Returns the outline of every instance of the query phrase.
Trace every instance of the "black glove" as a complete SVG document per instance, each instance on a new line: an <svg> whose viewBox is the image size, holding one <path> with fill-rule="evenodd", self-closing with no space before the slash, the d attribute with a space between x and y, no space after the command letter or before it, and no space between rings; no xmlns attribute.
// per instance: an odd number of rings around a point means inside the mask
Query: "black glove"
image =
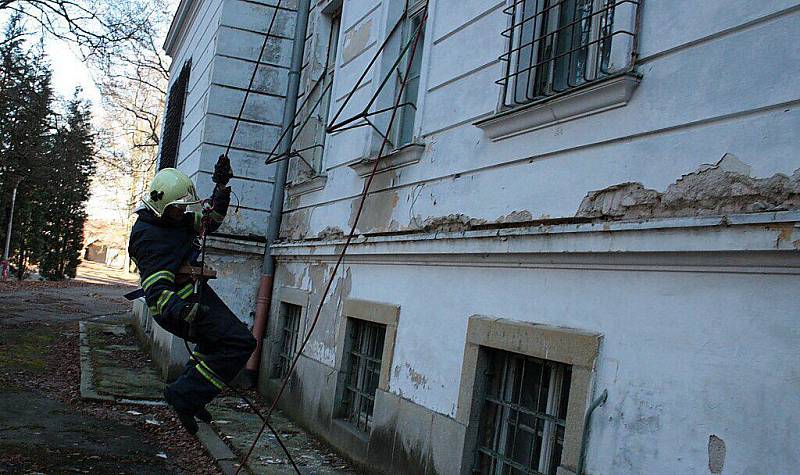
<svg viewBox="0 0 800 475"><path fill-rule="evenodd" d="M229 158L225 154L221 154L215 166L214 171L212 178L212 181L217 184L225 186L233 176L233 171L231 167Z"/></svg>

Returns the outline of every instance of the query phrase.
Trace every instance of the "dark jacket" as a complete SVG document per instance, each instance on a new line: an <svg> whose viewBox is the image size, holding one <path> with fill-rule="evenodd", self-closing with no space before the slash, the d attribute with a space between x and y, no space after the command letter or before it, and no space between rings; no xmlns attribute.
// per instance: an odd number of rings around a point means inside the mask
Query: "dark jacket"
<svg viewBox="0 0 800 475"><path fill-rule="evenodd" d="M169 222L156 216L149 208L137 211L138 217L131 231L128 250L131 257L138 267L142 286L147 304L153 316L169 319L182 317L189 309L193 293L193 284L189 282L182 285L176 285L176 275L182 265L196 263L200 249L198 237L201 224L202 212L186 212L180 222ZM230 199L230 187L216 186L211 200L207 200L203 206L209 213L207 232L214 232L221 224L227 212Z"/></svg>

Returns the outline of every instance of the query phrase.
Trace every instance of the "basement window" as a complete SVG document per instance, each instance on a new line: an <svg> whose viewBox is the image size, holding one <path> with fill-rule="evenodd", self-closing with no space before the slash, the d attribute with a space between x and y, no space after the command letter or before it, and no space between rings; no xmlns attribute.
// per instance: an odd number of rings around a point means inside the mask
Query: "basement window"
<svg viewBox="0 0 800 475"><path fill-rule="evenodd" d="M577 472L588 405L593 399L591 387L602 336L596 332L500 318L472 316L468 324L456 420L468 427L465 439L465 456L462 460L460 471L489 474L573 474Z"/></svg>
<svg viewBox="0 0 800 475"><path fill-rule="evenodd" d="M510 26L501 34L509 40L509 51L499 58L505 63L504 75L498 82L503 88L503 103L507 108L540 100L607 77L613 74L631 69L636 32L636 18L639 0L514 0L504 11L510 18Z"/></svg>
<svg viewBox="0 0 800 475"><path fill-rule="evenodd" d="M164 122L161 145L161 154L159 162L159 170L166 168L173 168L177 166L177 161L181 138L181 133L183 124L185 104L187 95L191 69L191 60L186 62L179 75L169 90L168 99Z"/></svg>
<svg viewBox="0 0 800 475"><path fill-rule="evenodd" d="M347 368L342 401L342 414L345 420L360 430L368 432L371 427L376 393L380 381L384 342L386 335L386 325L357 319L350 319L349 332L349 346L347 352Z"/></svg>
<svg viewBox="0 0 800 475"><path fill-rule="evenodd" d="M289 373L293 359L295 358L298 344L300 323L302 310L302 306L281 302L280 307L280 314L282 323L281 340L276 376L282 379L286 377Z"/></svg>
<svg viewBox="0 0 800 475"><path fill-rule="evenodd" d="M564 446L565 429L571 377L571 366L560 363L499 350L489 350L486 377L486 392L481 413L480 432L477 450L475 472L486 474L502 474L555 475L560 462Z"/></svg>

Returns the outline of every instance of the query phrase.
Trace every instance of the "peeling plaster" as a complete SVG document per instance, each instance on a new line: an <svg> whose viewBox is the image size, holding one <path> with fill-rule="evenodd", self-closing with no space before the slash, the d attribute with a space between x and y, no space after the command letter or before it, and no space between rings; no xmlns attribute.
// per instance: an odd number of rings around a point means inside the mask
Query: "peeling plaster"
<svg viewBox="0 0 800 475"><path fill-rule="evenodd" d="M340 228L336 226L328 226L318 233L317 238L323 240L334 240L341 239L345 237L344 231Z"/></svg>
<svg viewBox="0 0 800 475"><path fill-rule="evenodd" d="M501 216L495 221L498 223L509 223L530 221L533 220L533 216L527 209L522 211L514 211L506 215Z"/></svg>
<svg viewBox="0 0 800 475"><path fill-rule="evenodd" d="M708 454L709 460L708 464L709 470L712 474L721 474L723 471L726 453L726 446L724 440L713 434L709 436L708 447Z"/></svg>
<svg viewBox="0 0 800 475"><path fill-rule="evenodd" d="M306 351L308 356L330 366L335 366L336 352L336 331L341 313L342 301L349 296L352 288L352 276L351 271L348 267L335 281L333 287L320 311L320 318ZM310 299L307 314L307 328L310 324L320 305L320 299L332 271L332 267L325 264L313 264L309 267L310 289Z"/></svg>
<svg viewBox="0 0 800 475"><path fill-rule="evenodd" d="M407 368L408 377L414 386L415 389L423 389L427 387L427 380L426 376L416 371L408 362L403 365Z"/></svg>
<svg viewBox="0 0 800 475"><path fill-rule="evenodd" d="M362 233L387 231L391 227L393 210L397 207L400 200L399 194L395 191L370 194L366 199L357 227L358 231ZM352 227L357 215L361 200L361 196L351 201L351 212L347 225Z"/></svg>
<svg viewBox="0 0 800 475"><path fill-rule="evenodd" d="M370 18L345 34L343 51L342 56L344 64L348 62L363 52L367 47L372 34L373 22L372 18Z"/></svg>
<svg viewBox="0 0 800 475"><path fill-rule="evenodd" d="M791 177L783 174L776 174L768 178L755 178L750 176L751 167L727 153L717 164L701 166L697 171L684 175L662 192L644 187L641 183L631 182L613 185L606 188L588 193L580 205L576 217L627 219L643 219L659 217L697 216L755 212L780 211L800 208L800 169L796 170Z"/></svg>
<svg viewBox="0 0 800 475"><path fill-rule="evenodd" d="M300 240L305 238L309 230L310 213L309 209L303 209L290 212L285 215L282 221L280 232L280 238L290 240Z"/></svg>
<svg viewBox="0 0 800 475"><path fill-rule="evenodd" d="M439 217L429 217L422 222L421 227L425 232L459 232L471 230L474 226L485 224L487 221L483 219L472 218L463 214L450 214L450 215ZM419 222L419 218L415 218L411 224L413 228Z"/></svg>

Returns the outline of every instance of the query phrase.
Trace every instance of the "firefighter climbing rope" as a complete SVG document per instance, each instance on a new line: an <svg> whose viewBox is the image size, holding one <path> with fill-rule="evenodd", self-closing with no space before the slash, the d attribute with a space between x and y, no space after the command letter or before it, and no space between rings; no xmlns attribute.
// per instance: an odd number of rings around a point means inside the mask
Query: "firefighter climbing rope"
<svg viewBox="0 0 800 475"><path fill-rule="evenodd" d="M337 122L354 95L378 59L386 50L391 38L398 30L409 13L405 11L390 31L326 128L326 132L330 134L368 125L382 137L381 145L371 172L364 185L356 215L328 282L325 287L313 320L306 335L296 353L276 395L271 404L267 413L263 414L250 399L226 382L225 386L235 393L262 421L262 426L236 471L237 475L246 465L265 430L269 429L284 452L296 473L300 472L289 451L270 422L270 418L282 397L293 372L319 321L322 307L330 292L333 282L353 239L376 173L391 141L389 137L399 109L414 104L402 103L410 71L423 30L426 13L410 38L401 49L389 72L383 79L365 108L355 115ZM295 157L307 162L301 155L302 150L293 150L294 143L312 116L311 112L319 106L326 95L330 93L333 82L329 82L309 110L307 116L297 129L293 127L300 114L305 111L314 92L328 72L327 67L307 93L302 103L296 107L290 122L284 127L265 163L269 164ZM267 45L272 36L272 30L283 0L278 0L264 38L257 61L251 76L228 143L222 158L227 159L231 149ZM401 74L399 85L395 92L393 106L371 111L380 94L386 87L406 56L405 74ZM210 211L215 207L213 203L204 203L200 231L200 264L202 269L205 264ZM385 134L370 118L391 112ZM203 365L202 358L189 350L188 341L183 341L196 365ZM202 297L204 285L203 279L199 279L195 289L198 297ZM288 137L289 143L282 154L275 153L291 132L292 137Z"/></svg>
<svg viewBox="0 0 800 475"><path fill-rule="evenodd" d="M272 35L272 31L283 0L278 0L275 6L254 68L252 73L228 143L223 156L227 160L246 106L248 98L252 90L267 45ZM267 427L273 435L296 473L300 474L299 469L287 448L278 433L252 401L237 389L222 378L216 377L216 379L221 382L247 405L263 422L262 428ZM200 268L205 269L207 241L209 225L214 204L212 199L211 203L204 202L202 206L203 215L201 221L199 236L200 240ZM192 361L199 367L205 367L202 360L196 352L191 351L188 341L184 338L184 345ZM198 278L195 284L195 291L198 302L202 302L202 297L205 284L204 279ZM193 325L190 323L190 336L193 332ZM240 467L247 463L245 458ZM202 305L198 311L203 311Z"/></svg>

